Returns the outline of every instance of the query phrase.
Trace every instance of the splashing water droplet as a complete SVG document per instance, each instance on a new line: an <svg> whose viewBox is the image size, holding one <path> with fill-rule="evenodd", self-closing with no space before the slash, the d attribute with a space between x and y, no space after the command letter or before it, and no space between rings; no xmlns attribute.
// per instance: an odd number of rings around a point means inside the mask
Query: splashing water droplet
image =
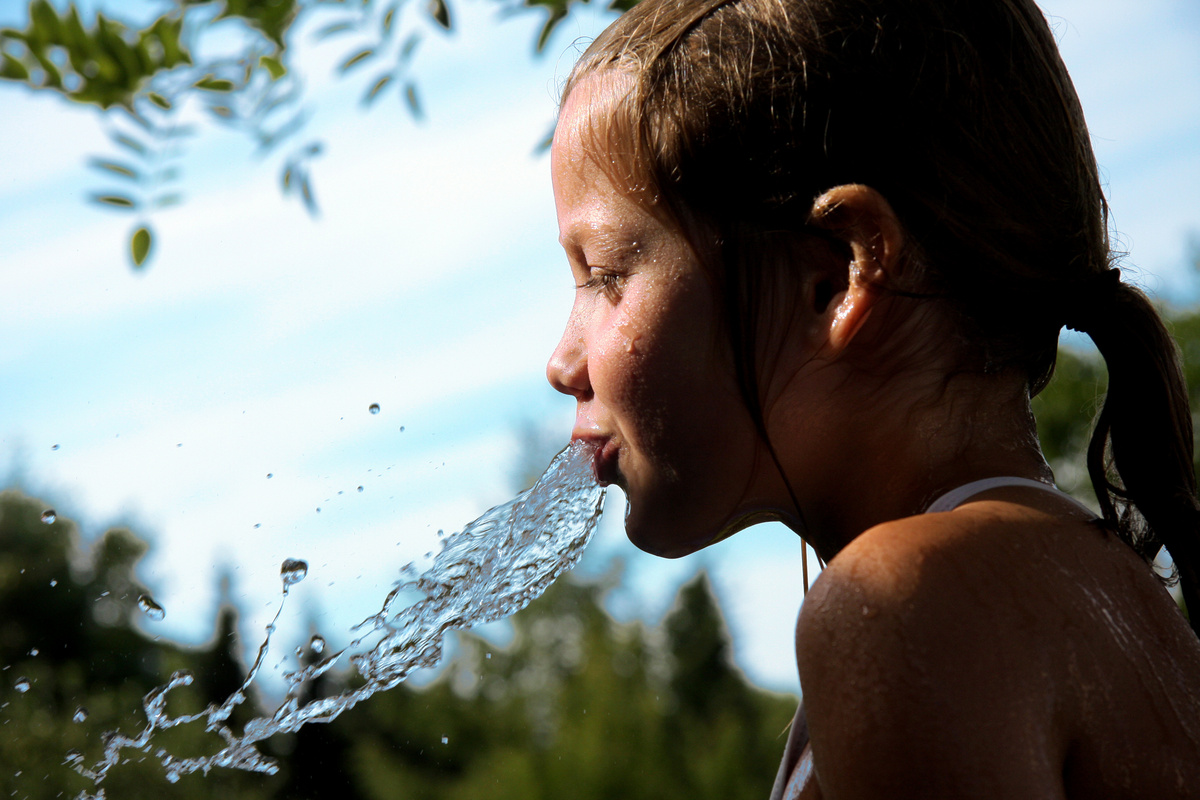
<svg viewBox="0 0 1200 800"><path fill-rule="evenodd" d="M319 635L314 635L311 639L309 644L311 651L315 654L320 655L325 651L326 645L324 638Z"/></svg>
<svg viewBox="0 0 1200 800"><path fill-rule="evenodd" d="M40 653L39 649L35 647L36 648L32 648L29 652L30 657L37 657Z"/></svg>
<svg viewBox="0 0 1200 800"><path fill-rule="evenodd" d="M261 528L261 523L257 523L253 526L256 530L257 529Z"/></svg>
<svg viewBox="0 0 1200 800"><path fill-rule="evenodd" d="M225 702L189 716L168 716L166 709L168 692L192 682L191 674L179 673L143 698L146 726L134 737L115 731L106 734L103 759L92 766L76 763L73 769L98 785L127 748L150 754L155 731L200 721L208 731L221 730L223 748L211 756L179 758L161 748L155 753L171 783L188 774L224 767L275 775L280 767L260 752L256 744L277 733L293 733L309 722L329 722L375 693L396 687L414 670L436 666L440 662L446 633L498 620L519 611L544 592L560 574L576 565L598 524L604 493L593 475L594 446L577 441L558 455L532 489L490 510L460 531L443 538L433 563L423 573L411 569L387 596L380 610L354 628L360 635L344 649L328 653L286 676L288 687L284 701L270 717L256 717L245 724L239 736L225 725L237 706L247 701L250 688L267 659L270 642L288 595L289 587L305 577L308 564L298 559L286 559L281 568L284 595L243 683ZM337 696L305 700L309 685L336 666L346 652L363 682Z"/></svg>
<svg viewBox="0 0 1200 800"><path fill-rule="evenodd" d="M295 654L298 659L302 658L304 654L304 649L302 646L298 646L295 651Z"/></svg>
<svg viewBox="0 0 1200 800"><path fill-rule="evenodd" d="M161 621L165 616L165 611L153 598L145 594L139 596L137 603L139 607L146 616L153 621Z"/></svg>
<svg viewBox="0 0 1200 800"><path fill-rule="evenodd" d="M75 723L82 723L88 718L89 714L88 710L83 706L79 706L75 711L72 718Z"/></svg>
<svg viewBox="0 0 1200 800"><path fill-rule="evenodd" d="M376 403L372 403L368 409L372 415L376 415L380 413L380 405Z"/></svg>
<svg viewBox="0 0 1200 800"><path fill-rule="evenodd" d="M72 763L82 761L83 757L82 753L75 749L69 749L65 755L66 763Z"/></svg>
<svg viewBox="0 0 1200 800"><path fill-rule="evenodd" d="M444 746L448 744L448 737L444 736L441 738L441 742Z"/></svg>
<svg viewBox="0 0 1200 800"><path fill-rule="evenodd" d="M273 477L273 473L267 473L266 476L267 479L272 479Z"/></svg>
<svg viewBox="0 0 1200 800"><path fill-rule="evenodd" d="M400 432L402 433L405 432L405 426L400 426L399 431Z"/></svg>
<svg viewBox="0 0 1200 800"><path fill-rule="evenodd" d="M40 517L40 522L47 524L52 524L56 521L57 517L56 511L51 508L43 511Z"/></svg>
<svg viewBox="0 0 1200 800"><path fill-rule="evenodd" d="M280 574L285 587L289 587L301 581L307 576L308 566L306 561L298 559L286 559L281 566Z"/></svg>
<svg viewBox="0 0 1200 800"><path fill-rule="evenodd" d="M53 444L51 448L52 451L57 451L61 448L59 444Z"/></svg>
<svg viewBox="0 0 1200 800"><path fill-rule="evenodd" d="M360 485L357 487L357 491L361 494L364 490L364 486Z"/></svg>
<svg viewBox="0 0 1200 800"><path fill-rule="evenodd" d="M31 687L31 682L26 678L22 676L17 678L14 682L13 686L16 691L23 694L29 691Z"/></svg>
<svg viewBox="0 0 1200 800"><path fill-rule="evenodd" d="M49 583L50 587L52 588L56 587L58 583L57 580L52 579Z"/></svg>

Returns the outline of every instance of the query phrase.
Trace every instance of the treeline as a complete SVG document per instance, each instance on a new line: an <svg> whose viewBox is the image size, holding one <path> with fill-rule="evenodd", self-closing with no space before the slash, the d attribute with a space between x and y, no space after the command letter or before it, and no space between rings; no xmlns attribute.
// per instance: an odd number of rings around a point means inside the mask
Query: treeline
<svg viewBox="0 0 1200 800"><path fill-rule="evenodd" d="M728 633L702 574L681 588L674 608L659 627L616 622L603 610L602 597L615 579L581 582L567 577L514 619L514 639L502 649L472 635L460 635L456 653L432 684L418 690L404 686L375 697L332 722L268 740L263 750L280 764L274 777L220 769L168 783L152 755L131 749L101 784L108 798L317 798L433 800L571 798L762 798L767 795L797 698L753 688L732 664ZM245 667L236 634L237 608L223 604L210 642L196 649L149 639L134 627L146 589L138 580L135 566L148 547L127 529L109 530L85 552L69 520L42 521L47 505L13 490L0 494L0 797L71 798L97 789L67 763L76 751L88 765L100 758L105 730L132 734L143 728L142 697L180 668L195 673L195 684L171 692L170 712L187 714L224 699L242 683ZM214 753L221 741L197 724L157 732L152 746L182 757ZM334 675L308 688L314 696L341 693L347 677ZM231 720L236 731L259 709L250 701Z"/></svg>

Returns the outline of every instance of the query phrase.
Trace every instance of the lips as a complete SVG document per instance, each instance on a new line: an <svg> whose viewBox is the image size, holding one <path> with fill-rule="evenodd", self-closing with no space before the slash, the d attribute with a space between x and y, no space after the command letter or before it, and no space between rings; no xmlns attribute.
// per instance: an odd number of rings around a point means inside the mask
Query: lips
<svg viewBox="0 0 1200 800"><path fill-rule="evenodd" d="M620 477L618 464L619 458L619 446L613 439L584 434L577 434L573 438L586 441L594 446L595 450L593 458L593 474L599 484L606 486L618 483Z"/></svg>

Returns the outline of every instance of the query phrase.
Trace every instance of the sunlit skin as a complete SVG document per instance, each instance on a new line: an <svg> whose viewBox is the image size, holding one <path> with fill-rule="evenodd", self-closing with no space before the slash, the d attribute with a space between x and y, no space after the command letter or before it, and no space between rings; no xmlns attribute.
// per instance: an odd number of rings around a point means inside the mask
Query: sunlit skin
<svg viewBox="0 0 1200 800"><path fill-rule="evenodd" d="M951 323L934 304L907 307L879 287L905 285L904 231L886 200L869 186L837 186L815 201L808 220L847 246L816 252L793 288L795 301L764 338L763 364L771 365L760 388L767 430L787 483L767 455L738 393L713 284L682 233L608 180L583 136L618 76L590 76L575 87L562 110L551 157L560 235L577 289L565 332L547 367L551 384L578 400L574 436L599 442L598 477L621 486L629 501L627 530L634 544L660 555L685 555L762 517L780 518L807 538L829 563L804 603L795 638L807 723L796 727L788 748L788 771L800 760L816 766L798 796L842 798L917 797L1089 798L1111 796L1111 787L1142 786L1124 797L1165 797L1200 791L1199 645L1162 586L1131 551L1063 498L1032 488L996 488L945 514L920 514L935 495L973 480L1004 474L1049 481L1021 374L956 374Z"/></svg>

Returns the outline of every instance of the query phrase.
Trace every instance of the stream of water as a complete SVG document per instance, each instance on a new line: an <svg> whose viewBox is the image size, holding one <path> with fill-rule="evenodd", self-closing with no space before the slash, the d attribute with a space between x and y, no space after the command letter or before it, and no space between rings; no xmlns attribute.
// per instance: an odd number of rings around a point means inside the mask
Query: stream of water
<svg viewBox="0 0 1200 800"><path fill-rule="evenodd" d="M241 687L224 701L193 715L170 716L165 709L169 692L192 683L193 675L182 670L143 698L146 726L135 736L115 731L105 734L103 759L89 766L78 752L68 753L68 762L97 786L96 794L81 793L79 800L100 800L105 797L101 782L126 749L148 754L162 762L167 780L174 782L184 775L220 767L275 774L278 764L260 752L256 745L274 734L295 732L309 722L328 722L373 694L396 686L416 669L435 666L441 660L446 633L505 618L525 607L578 561L595 530L602 510L604 491L595 481L592 466L594 447L578 440L557 455L534 486L509 502L494 507L460 531L444 538L431 566L421 572L411 563L402 570L402 580L388 594L379 611L354 627L354 639L345 649L324 653L324 640L310 648L320 659L285 676L289 688L283 702L269 717L255 717L237 734L227 723L235 708L247 700L247 692L264 664L276 625L291 587L305 579L309 566L300 559L288 559L281 565L282 594L281 603ZM221 750L207 757L180 758L153 744L156 731L198 723L221 740ZM337 665L345 657L366 683L334 697L302 700L305 686Z"/></svg>

